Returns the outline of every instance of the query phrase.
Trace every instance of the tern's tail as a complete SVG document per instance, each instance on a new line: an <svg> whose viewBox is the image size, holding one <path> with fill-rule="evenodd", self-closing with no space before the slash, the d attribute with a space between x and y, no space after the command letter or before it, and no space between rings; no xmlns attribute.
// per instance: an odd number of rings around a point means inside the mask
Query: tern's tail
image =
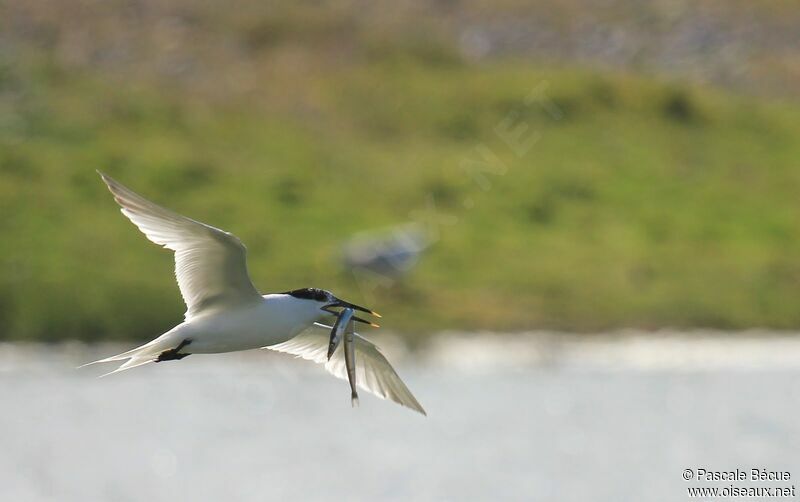
<svg viewBox="0 0 800 502"><path fill-rule="evenodd" d="M359 406L359 398L357 392L351 392L351 406L355 408Z"/></svg>
<svg viewBox="0 0 800 502"><path fill-rule="evenodd" d="M114 370L101 376L101 378L115 373L127 370L153 362L155 362L160 354L170 347L164 347L165 342L161 337L148 343L123 353L88 363L78 367L81 368L95 364L126 360L124 363Z"/></svg>

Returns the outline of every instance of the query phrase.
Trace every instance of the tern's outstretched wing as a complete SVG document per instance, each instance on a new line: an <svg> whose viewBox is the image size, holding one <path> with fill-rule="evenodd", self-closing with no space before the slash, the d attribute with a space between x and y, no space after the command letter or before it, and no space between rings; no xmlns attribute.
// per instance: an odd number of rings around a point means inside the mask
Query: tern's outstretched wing
<svg viewBox="0 0 800 502"><path fill-rule="evenodd" d="M355 338L356 379L358 387L383 399L388 399L425 415L425 411L397 374L388 361L376 346L356 333ZM316 328L312 328L283 343L265 348L294 355L321 364L325 364L326 370L338 378L348 380L343 351L341 347L334 353L330 361L327 360L330 327L318 324Z"/></svg>
<svg viewBox="0 0 800 502"><path fill-rule="evenodd" d="M175 252L175 273L182 296L187 306L186 319L220 307L226 307L262 300L250 279L246 267L246 250L238 238L227 232L185 217L154 204L104 174L99 173L121 207L122 213L134 223L150 240Z"/></svg>

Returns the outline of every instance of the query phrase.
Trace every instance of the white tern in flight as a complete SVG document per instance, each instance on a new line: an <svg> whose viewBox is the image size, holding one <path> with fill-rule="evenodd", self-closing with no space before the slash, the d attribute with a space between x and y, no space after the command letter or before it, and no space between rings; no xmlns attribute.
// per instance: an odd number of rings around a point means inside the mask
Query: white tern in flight
<svg viewBox="0 0 800 502"><path fill-rule="evenodd" d="M287 353L322 364L336 377L348 379L344 350L338 350L328 357L331 327L317 322L323 315L340 314L333 309L353 309L375 315L371 310L339 299L328 291L315 288L304 288L282 293L261 295L253 285L247 271L245 246L233 234L180 215L147 200L106 175L99 173L121 207L122 213L142 231L149 240L173 251L175 258L175 273L180 291L187 307L184 321L167 332L147 343L124 353L96 361L91 364L119 361L126 361L110 374L151 363L179 360L193 354L210 354L264 348ZM424 410L377 347L359 335L354 335L356 385L362 389L384 399L389 399L424 415ZM377 326L370 322L353 316L351 320Z"/></svg>

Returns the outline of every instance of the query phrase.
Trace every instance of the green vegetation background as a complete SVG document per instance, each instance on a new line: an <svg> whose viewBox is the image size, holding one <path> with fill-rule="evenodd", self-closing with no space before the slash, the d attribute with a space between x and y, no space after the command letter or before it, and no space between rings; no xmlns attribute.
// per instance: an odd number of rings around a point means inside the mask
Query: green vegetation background
<svg viewBox="0 0 800 502"><path fill-rule="evenodd" d="M517 58L470 63L441 41L391 35L364 40L344 59L312 58L335 29L318 19L300 42L268 23L247 31L258 70L243 92L204 88L201 84L61 65L47 49L31 48L0 60L0 339L145 339L178 323L184 310L172 276L171 255L145 240L120 213L94 170L101 169L148 197L182 213L233 232L248 245L251 275L263 293L315 285L382 311L386 328L416 336L444 329L505 330L548 328L583 331L628 327L798 328L800 321L800 105L619 73L537 67ZM430 222L431 200L436 205L439 239L405 283L388 288L364 286L338 267L339 244L355 232L419 219ZM506 172L485 174L490 186L486 191L462 167L481 145L491 150ZM496 132L509 124L524 124L537 140L526 154L518 156ZM525 100L534 89L544 90L548 106Z"/></svg>

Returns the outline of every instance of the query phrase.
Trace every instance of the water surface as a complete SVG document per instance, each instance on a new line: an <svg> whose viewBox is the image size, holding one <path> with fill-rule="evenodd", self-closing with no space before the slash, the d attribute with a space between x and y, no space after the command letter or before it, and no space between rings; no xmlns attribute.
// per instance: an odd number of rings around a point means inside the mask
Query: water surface
<svg viewBox="0 0 800 502"><path fill-rule="evenodd" d="M363 394L361 408L350 409L348 383L328 377L320 367L284 356L259 352L214 356L199 356L139 369L104 379L94 378L102 370L73 368L108 349L0 345L0 495L3 500L25 501L258 500L688 500L682 470L704 466L720 469L763 467L800 474L800 386L800 345L791 338L764 340L607 339L561 344L516 338L505 344L514 349L503 355L501 343L469 339L442 341L425 356L397 358L399 371L430 414L427 418Z"/></svg>

